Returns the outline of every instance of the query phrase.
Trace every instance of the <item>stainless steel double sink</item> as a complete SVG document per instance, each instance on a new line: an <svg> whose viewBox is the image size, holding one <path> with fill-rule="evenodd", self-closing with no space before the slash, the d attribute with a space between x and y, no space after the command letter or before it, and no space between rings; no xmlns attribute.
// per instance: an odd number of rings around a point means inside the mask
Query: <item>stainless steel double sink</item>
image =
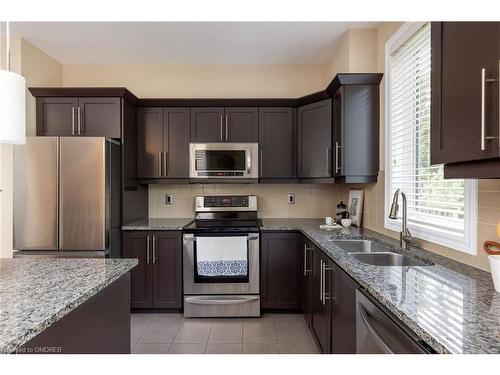
<svg viewBox="0 0 500 375"><path fill-rule="evenodd" d="M345 251L351 256L361 262L366 264L380 266L429 266L434 264L430 262L427 263L408 256L391 251L389 251L378 243L373 241L365 240L334 240L330 241Z"/></svg>

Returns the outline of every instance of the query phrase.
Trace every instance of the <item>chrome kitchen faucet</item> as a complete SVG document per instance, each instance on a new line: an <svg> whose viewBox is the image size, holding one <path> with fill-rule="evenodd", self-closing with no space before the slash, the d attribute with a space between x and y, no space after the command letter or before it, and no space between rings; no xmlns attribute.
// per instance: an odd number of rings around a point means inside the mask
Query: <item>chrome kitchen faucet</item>
<svg viewBox="0 0 500 375"><path fill-rule="evenodd" d="M402 223L402 227L400 233L400 248L406 249L409 241L411 237L411 233L407 227L407 201L406 196L403 191L401 193L403 204ZM393 200L390 211L389 218L394 220L398 219L398 207L399 209L398 201L400 190L401 189L397 189L393 196Z"/></svg>

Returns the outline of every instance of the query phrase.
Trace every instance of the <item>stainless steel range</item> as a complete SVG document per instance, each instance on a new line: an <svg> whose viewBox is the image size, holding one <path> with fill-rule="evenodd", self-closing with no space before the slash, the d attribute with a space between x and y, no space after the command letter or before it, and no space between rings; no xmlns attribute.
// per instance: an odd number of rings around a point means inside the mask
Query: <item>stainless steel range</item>
<svg viewBox="0 0 500 375"><path fill-rule="evenodd" d="M193 317L260 316L259 233L260 221L257 217L257 196L201 196L195 198L196 221L184 228L183 247L184 295L184 317Z"/></svg>

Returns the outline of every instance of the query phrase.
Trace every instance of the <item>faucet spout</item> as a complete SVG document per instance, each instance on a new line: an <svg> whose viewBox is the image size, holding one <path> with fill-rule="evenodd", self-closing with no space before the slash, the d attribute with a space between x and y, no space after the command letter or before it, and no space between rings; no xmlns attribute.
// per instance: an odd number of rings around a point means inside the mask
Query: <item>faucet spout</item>
<svg viewBox="0 0 500 375"><path fill-rule="evenodd" d="M407 199L405 193L401 191L401 195L403 204L402 223L401 221L402 227L400 233L400 248L406 249L408 243L410 238L411 238L411 234L408 228L407 223ZM397 189L393 196L393 200L390 211L389 218L395 220L398 218L398 211L399 207L398 202L400 193L400 189Z"/></svg>

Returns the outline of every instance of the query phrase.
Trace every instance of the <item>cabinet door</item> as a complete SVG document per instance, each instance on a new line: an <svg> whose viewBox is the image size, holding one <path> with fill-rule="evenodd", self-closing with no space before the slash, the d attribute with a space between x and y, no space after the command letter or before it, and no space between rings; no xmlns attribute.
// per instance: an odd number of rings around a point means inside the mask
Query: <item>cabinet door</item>
<svg viewBox="0 0 500 375"><path fill-rule="evenodd" d="M162 158L164 137L163 114L163 108L141 108L137 110L137 170L138 178L161 178L163 173L161 164Z"/></svg>
<svg viewBox="0 0 500 375"><path fill-rule="evenodd" d="M308 240L304 238L301 250L302 252L302 259L301 266L302 270L301 275L301 307L303 312L304 318L308 326L312 325L311 324L312 318L312 291L313 269L313 259L314 247L312 243Z"/></svg>
<svg viewBox="0 0 500 375"><path fill-rule="evenodd" d="M77 129L78 135L96 137L121 138L121 107L120 98L79 98L80 124L78 124L78 115L77 118Z"/></svg>
<svg viewBox="0 0 500 375"><path fill-rule="evenodd" d="M37 98L36 113L36 120L37 136L67 136L76 135L76 113L78 106L78 98L69 98L63 97L61 98Z"/></svg>
<svg viewBox="0 0 500 375"><path fill-rule="evenodd" d="M218 107L195 107L191 109L191 142L224 142L224 108Z"/></svg>
<svg viewBox="0 0 500 375"><path fill-rule="evenodd" d="M164 111L164 149L165 167L164 176L174 178L187 178L189 174L189 151L190 129L190 112L189 108L166 108Z"/></svg>
<svg viewBox="0 0 500 375"><path fill-rule="evenodd" d="M152 278L151 255L148 248L151 244L151 237L148 232L142 231L123 231L123 258L138 258L138 265L131 270L131 308L151 308L153 299L152 286ZM148 235L150 239L148 240Z"/></svg>
<svg viewBox="0 0 500 375"><path fill-rule="evenodd" d="M335 298L332 308L333 314L332 323L333 327L332 332L332 353L339 354L356 354L356 295L357 283L351 277L338 267L334 265L334 278L333 289Z"/></svg>
<svg viewBox="0 0 500 375"><path fill-rule="evenodd" d="M477 22L445 22L443 23L432 23L431 34L432 57L431 80L431 160L432 164L480 160L499 156L498 142L499 130L498 104L499 55L500 44L499 35L499 23ZM484 117L484 132L482 132L482 113ZM482 104L482 95L484 94L484 112ZM485 82L482 78L483 68L485 73ZM481 143L485 137L483 150Z"/></svg>
<svg viewBox="0 0 500 375"><path fill-rule="evenodd" d="M301 263L300 235L297 233L262 233L261 271L261 304L262 308L276 309L300 309L300 267Z"/></svg>
<svg viewBox="0 0 500 375"><path fill-rule="evenodd" d="M152 232L152 247L153 279L152 285L153 289L153 307L158 308L182 308L182 260L181 236L180 232L162 231Z"/></svg>
<svg viewBox="0 0 500 375"><path fill-rule="evenodd" d="M258 108L252 107L244 107L240 108L234 107L225 107L224 141L231 142L238 142L242 143L247 142L258 142Z"/></svg>
<svg viewBox="0 0 500 375"><path fill-rule="evenodd" d="M332 177L332 132L331 99L327 99L322 101L304 106L298 108L298 143L299 149L298 153L299 161L299 178L319 178Z"/></svg>
<svg viewBox="0 0 500 375"><path fill-rule="evenodd" d="M331 352L332 320L332 306L331 302L332 280L332 266L329 260L319 249L315 248L313 266L313 282L312 303L313 312L312 319L312 330L321 349L322 353L326 354ZM321 266L326 264L326 270ZM325 294L325 300L323 300L323 294Z"/></svg>
<svg viewBox="0 0 500 375"><path fill-rule="evenodd" d="M260 178L295 178L294 170L293 123L293 117L292 108L265 107L259 109L259 121L260 173Z"/></svg>

